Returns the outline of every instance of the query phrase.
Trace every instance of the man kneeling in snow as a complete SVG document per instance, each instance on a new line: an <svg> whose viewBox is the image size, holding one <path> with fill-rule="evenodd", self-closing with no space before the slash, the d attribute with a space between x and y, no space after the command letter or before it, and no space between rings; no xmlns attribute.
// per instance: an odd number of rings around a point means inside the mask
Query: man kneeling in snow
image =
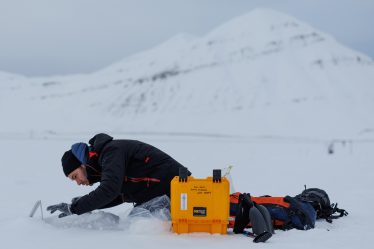
<svg viewBox="0 0 374 249"><path fill-rule="evenodd" d="M71 204L65 203L50 206L46 209L51 212L60 211L59 218L74 214L82 214L94 210L112 207L126 202L130 202L139 205L152 199L158 196L166 195L170 196L170 183L174 176L179 175L179 168L184 167L167 154L156 148L148 144L139 141L131 140L115 140L110 136L106 134L98 134L88 141L90 146L84 143L77 143L71 146L71 150L66 151L61 159L63 170L66 176L80 185L90 185L100 181L100 185L94 190L85 196L73 198Z"/></svg>

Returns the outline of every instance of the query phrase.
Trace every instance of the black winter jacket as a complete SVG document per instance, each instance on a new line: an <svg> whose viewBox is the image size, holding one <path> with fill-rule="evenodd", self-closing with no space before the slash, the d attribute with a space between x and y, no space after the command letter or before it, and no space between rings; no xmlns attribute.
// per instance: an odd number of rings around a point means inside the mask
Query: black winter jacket
<svg viewBox="0 0 374 249"><path fill-rule="evenodd" d="M71 212L77 214L82 214L96 209L100 209L114 206L126 202L132 202L138 204L145 202L155 197L163 195L170 195L170 183L174 176L179 175L179 168L183 166L167 154L156 148L148 144L134 140L115 140L110 136L102 133L96 135L89 141L91 154L96 151L97 155L95 166L95 171L87 170L89 179L93 179L93 172L96 172L96 176L99 176L100 185L94 190L88 194L82 197L71 205Z"/></svg>

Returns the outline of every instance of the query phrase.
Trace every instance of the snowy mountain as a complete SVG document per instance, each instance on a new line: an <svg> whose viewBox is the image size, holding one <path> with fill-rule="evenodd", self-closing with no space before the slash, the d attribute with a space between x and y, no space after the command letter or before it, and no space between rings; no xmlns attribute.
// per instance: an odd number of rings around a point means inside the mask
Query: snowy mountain
<svg viewBox="0 0 374 249"><path fill-rule="evenodd" d="M12 131L23 131L27 130L42 131L105 130L113 131L184 132L275 135L280 134L303 136L308 135L319 137L357 137L363 135L373 135L374 121L371 114L374 109L374 63L371 58L342 46L331 37L290 16L268 9L258 9L234 19L218 27L203 37L181 34L152 49L127 58L100 71L87 75L76 75L61 77L35 78L19 78L1 75L2 85L0 114L4 117L1 130Z"/></svg>

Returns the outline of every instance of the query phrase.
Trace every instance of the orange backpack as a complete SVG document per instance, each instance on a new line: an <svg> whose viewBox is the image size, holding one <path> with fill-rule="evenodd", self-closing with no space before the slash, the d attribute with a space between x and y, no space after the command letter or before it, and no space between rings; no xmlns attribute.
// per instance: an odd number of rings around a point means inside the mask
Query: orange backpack
<svg viewBox="0 0 374 249"><path fill-rule="evenodd" d="M253 197L251 196L251 201L256 204L262 206L266 208L270 214L271 218L271 222L274 228L277 229L288 230L294 228L302 230L306 230L314 228L315 223L316 219L316 212L311 204L293 197L288 196L282 197L273 197L269 196ZM237 192L230 195L230 211L229 228L235 228L235 220L239 204L239 197L241 193ZM246 227L251 227L250 222Z"/></svg>

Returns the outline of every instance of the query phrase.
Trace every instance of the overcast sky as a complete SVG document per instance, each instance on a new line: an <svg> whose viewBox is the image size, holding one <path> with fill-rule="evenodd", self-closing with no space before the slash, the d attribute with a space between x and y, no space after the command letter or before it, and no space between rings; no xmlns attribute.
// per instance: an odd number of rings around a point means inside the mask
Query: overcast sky
<svg viewBox="0 0 374 249"><path fill-rule="evenodd" d="M360 51L374 58L374 0L214 0L0 0L0 70L30 76L60 75L76 73L87 73L95 71L122 59L127 56L154 46L181 32L193 34L199 36L203 35L215 27L235 17L246 13L257 7L270 8L284 12L310 24L318 29L331 34L340 42L345 45Z"/></svg>

